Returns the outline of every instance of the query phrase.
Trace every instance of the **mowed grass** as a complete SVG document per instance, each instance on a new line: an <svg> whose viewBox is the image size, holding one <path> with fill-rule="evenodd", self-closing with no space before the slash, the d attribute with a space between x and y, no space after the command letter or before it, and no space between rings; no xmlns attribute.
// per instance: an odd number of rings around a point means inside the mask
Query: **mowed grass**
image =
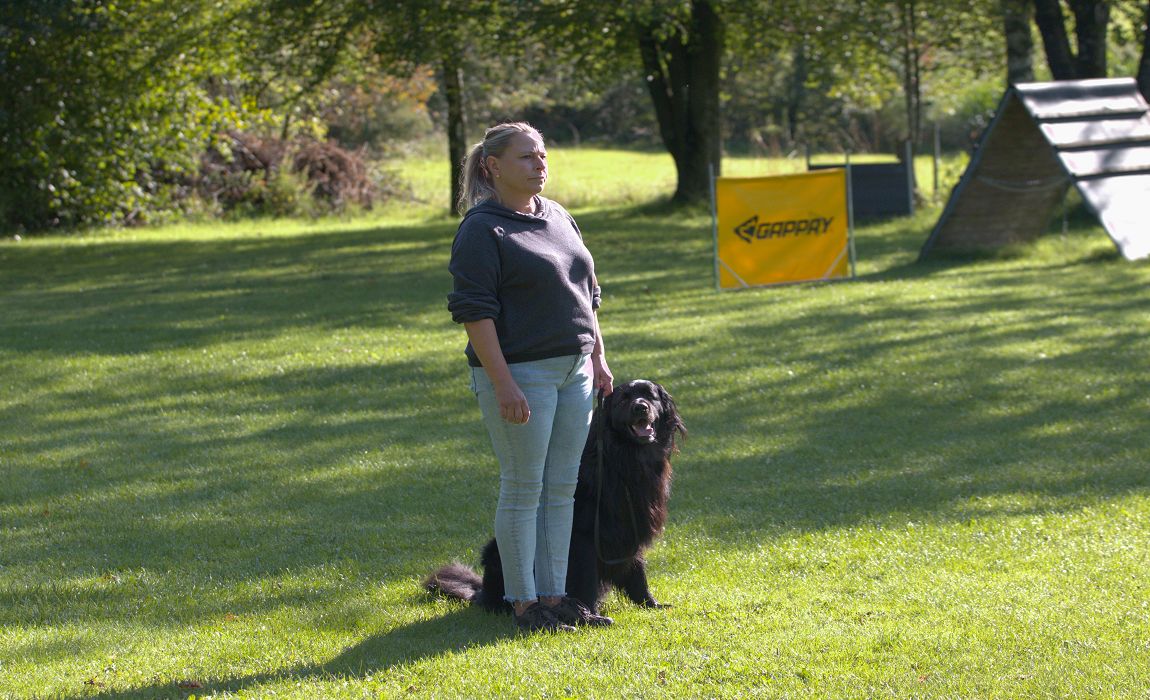
<svg viewBox="0 0 1150 700"><path fill-rule="evenodd" d="M673 160L667 152L641 152L591 147L579 148L552 148L547 151L552 178L547 185L547 194L571 209L580 210L644 205L654 200L667 197L674 189L676 181ZM408 184L413 201L388 206L387 212L404 217L424 207L433 212L443 208L451 176L444 157L447 148L427 144L418 155L404 160L392 170ZM805 155L796 154L785 158L749 157L727 157L722 162L723 176L752 177L798 173L806 170ZM937 174L940 180L940 191L934 192L935 168L931 156L918 156L915 161L916 177L924 196L934 200L945 197L945 190L957 181L967 160L964 155L948 155L940 159ZM845 158L842 154L813 154L812 162L820 164L841 164ZM854 155L851 162L894 162L893 156L869 155Z"/></svg>
<svg viewBox="0 0 1150 700"><path fill-rule="evenodd" d="M194 226L0 242L0 698L268 697L603 698L721 697L1145 697L1150 690L1150 447L1150 342L1146 334L1150 267L1118 258L1103 232L1084 224L1004 255L914 263L938 210L858 229L858 280L724 293L713 291L710 216L701 212L668 212L647 204L673 176L659 156L552 151L553 194L573 204L606 290L601 319L615 375L660 380L674 393L691 433L676 463L670 523L648 560L653 591L675 607L650 612L610 598L614 627L561 636L515 636L509 620L424 595L420 577L452 558L472 563L491 530L498 471L467 387L462 331L448 318L446 262L455 224L419 202L397 204L366 220Z"/></svg>

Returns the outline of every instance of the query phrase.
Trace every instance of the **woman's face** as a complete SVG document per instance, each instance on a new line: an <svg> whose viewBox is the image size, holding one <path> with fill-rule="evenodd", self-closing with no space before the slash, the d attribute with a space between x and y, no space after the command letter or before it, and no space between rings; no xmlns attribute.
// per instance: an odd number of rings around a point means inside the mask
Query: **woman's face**
<svg viewBox="0 0 1150 700"><path fill-rule="evenodd" d="M547 178L547 157L546 150L541 138L533 134L519 132L512 137L502 155L498 156L488 156L488 167L493 177L494 186L504 200L517 200L528 199L543 191Z"/></svg>

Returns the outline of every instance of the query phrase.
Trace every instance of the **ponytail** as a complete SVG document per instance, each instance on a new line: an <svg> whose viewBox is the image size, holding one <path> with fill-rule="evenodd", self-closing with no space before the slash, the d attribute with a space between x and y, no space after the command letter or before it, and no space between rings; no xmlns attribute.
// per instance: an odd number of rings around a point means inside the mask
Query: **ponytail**
<svg viewBox="0 0 1150 700"><path fill-rule="evenodd" d="M476 205L484 201L499 199L485 161L488 156L501 156L514 134L527 133L542 139L542 135L533 127L525 122L510 122L496 125L486 130L483 140L472 145L462 163L460 182L460 194L457 203L457 210L461 216Z"/></svg>
<svg viewBox="0 0 1150 700"><path fill-rule="evenodd" d="M484 162L484 144L482 141L473 145L469 150L463 161L460 182L460 192L456 208L459 214L463 215L472 207L483 201L494 198L496 193L490 181L490 176Z"/></svg>

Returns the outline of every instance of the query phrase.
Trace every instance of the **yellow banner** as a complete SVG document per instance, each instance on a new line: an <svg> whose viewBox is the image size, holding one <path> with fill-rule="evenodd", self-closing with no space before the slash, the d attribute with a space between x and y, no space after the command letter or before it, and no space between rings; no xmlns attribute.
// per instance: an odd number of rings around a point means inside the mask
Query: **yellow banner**
<svg viewBox="0 0 1150 700"><path fill-rule="evenodd" d="M716 250L719 285L721 289L734 289L752 286L850 277L850 265L846 170L829 169L791 175L750 178L719 178L715 179Z"/></svg>

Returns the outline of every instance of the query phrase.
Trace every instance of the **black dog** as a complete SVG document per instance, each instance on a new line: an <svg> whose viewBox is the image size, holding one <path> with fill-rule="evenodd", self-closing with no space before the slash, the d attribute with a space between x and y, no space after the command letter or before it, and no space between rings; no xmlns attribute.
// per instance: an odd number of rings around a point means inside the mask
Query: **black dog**
<svg viewBox="0 0 1150 700"><path fill-rule="evenodd" d="M661 385L638 379L615 388L595 412L580 466L574 502L573 528L566 585L567 593L596 614L611 586L621 589L633 603L648 607L661 607L649 590L643 553L664 529L672 474L670 458L677 450L676 437L685 437L686 429L673 400ZM428 590L475 603L494 612L510 612L510 604L504 601L504 579L497 543L492 538L481 554L483 577L461 563L448 564L434 573L423 583Z"/></svg>

